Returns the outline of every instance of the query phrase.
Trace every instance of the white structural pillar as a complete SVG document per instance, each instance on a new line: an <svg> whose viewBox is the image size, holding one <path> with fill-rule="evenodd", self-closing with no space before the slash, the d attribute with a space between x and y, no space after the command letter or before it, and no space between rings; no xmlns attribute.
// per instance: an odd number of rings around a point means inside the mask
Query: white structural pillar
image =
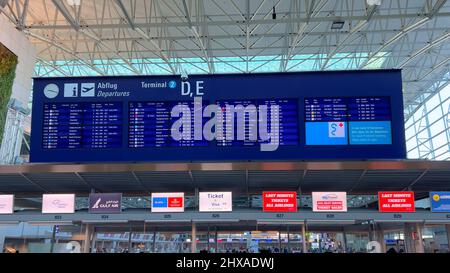
<svg viewBox="0 0 450 273"><path fill-rule="evenodd" d="M86 224L85 227L85 239L84 244L83 253L90 253L92 233L92 226L90 224Z"/></svg>
<svg viewBox="0 0 450 273"><path fill-rule="evenodd" d="M196 230L196 223L194 222L192 222L191 239L191 253L196 253L197 251L197 245L196 236L197 238L196 233L197 233Z"/></svg>
<svg viewBox="0 0 450 273"><path fill-rule="evenodd" d="M217 226L215 228L215 252L218 253L219 253L218 237L218 233Z"/></svg>
<svg viewBox="0 0 450 273"><path fill-rule="evenodd" d="M424 246L422 236L422 231L421 227L419 223L405 223L405 230L404 234L405 238L405 242L406 252L409 253L424 253Z"/></svg>
<svg viewBox="0 0 450 273"><path fill-rule="evenodd" d="M386 251L386 246L384 238L384 232L379 225L376 225L376 229L377 228L375 232L375 240L380 244L381 248L381 253L385 253Z"/></svg>
<svg viewBox="0 0 450 273"><path fill-rule="evenodd" d="M445 225L446 229L447 240L448 242L449 250L450 252L450 224L446 224L448 225Z"/></svg>
<svg viewBox="0 0 450 273"><path fill-rule="evenodd" d="M302 251L303 253L307 253L306 238L306 221L304 221L304 223L302 225Z"/></svg>

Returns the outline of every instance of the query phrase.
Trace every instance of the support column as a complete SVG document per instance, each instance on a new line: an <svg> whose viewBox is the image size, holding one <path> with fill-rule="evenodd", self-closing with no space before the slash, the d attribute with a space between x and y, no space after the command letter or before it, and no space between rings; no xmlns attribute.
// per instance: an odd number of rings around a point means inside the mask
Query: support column
<svg viewBox="0 0 450 273"><path fill-rule="evenodd" d="M55 238L56 240L56 231L57 225L53 225L52 236L51 240L50 253L53 253L54 249L54 245L56 241Z"/></svg>
<svg viewBox="0 0 450 273"><path fill-rule="evenodd" d="M91 244L92 226L89 224L85 224L85 237L84 244L83 253L90 253Z"/></svg>
<svg viewBox="0 0 450 273"><path fill-rule="evenodd" d="M128 246L128 253L131 253L132 243L132 229L130 224L129 231Z"/></svg>
<svg viewBox="0 0 450 273"><path fill-rule="evenodd" d="M281 253L281 249L282 245L281 240L281 231L279 231L278 234L278 243L279 253Z"/></svg>
<svg viewBox="0 0 450 273"><path fill-rule="evenodd" d="M415 244L416 252L419 253L424 253L425 251L424 247L424 243L422 235L423 233L423 228L422 230L423 225L419 223L417 223L416 222L415 227L417 234L417 240L415 240Z"/></svg>
<svg viewBox="0 0 450 273"><path fill-rule="evenodd" d="M287 249L289 253L291 252L290 241L290 233L289 224L287 227Z"/></svg>
<svg viewBox="0 0 450 273"><path fill-rule="evenodd" d="M375 240L380 244L381 248L381 253L386 253L386 244L384 238L384 232L379 224L376 224L375 236Z"/></svg>
<svg viewBox="0 0 450 273"><path fill-rule="evenodd" d="M302 251L303 253L307 253L306 238L306 220L305 220L302 226Z"/></svg>
<svg viewBox="0 0 450 273"><path fill-rule="evenodd" d="M217 225L215 228L215 253L219 253L218 238L218 234Z"/></svg>
<svg viewBox="0 0 450 273"><path fill-rule="evenodd" d="M405 223L405 229L404 233L405 239L405 244L406 252L409 253L424 253L424 246L422 236L422 231L421 227L419 223Z"/></svg>
<svg viewBox="0 0 450 273"><path fill-rule="evenodd" d="M156 229L154 229L153 235L153 239L152 252L155 253L156 251Z"/></svg>
<svg viewBox="0 0 450 273"><path fill-rule="evenodd" d="M191 253L196 253L197 251L197 247L196 234L197 232L196 227L196 223L194 222L192 222L191 239Z"/></svg>
<svg viewBox="0 0 450 273"><path fill-rule="evenodd" d="M375 240L374 231L374 224L371 219L370 221L369 219L368 229L368 233L369 241L371 241Z"/></svg>
<svg viewBox="0 0 450 273"><path fill-rule="evenodd" d="M347 238L345 229L343 226L342 230L343 238L343 247L344 251L342 252L347 253Z"/></svg>
<svg viewBox="0 0 450 273"><path fill-rule="evenodd" d="M209 243L210 237L210 227L208 223L207 230L207 251L210 252L210 241Z"/></svg>
<svg viewBox="0 0 450 273"><path fill-rule="evenodd" d="M446 224L448 225L445 225L446 229L446 232L448 244L449 248L448 246L448 250L450 253L450 224Z"/></svg>

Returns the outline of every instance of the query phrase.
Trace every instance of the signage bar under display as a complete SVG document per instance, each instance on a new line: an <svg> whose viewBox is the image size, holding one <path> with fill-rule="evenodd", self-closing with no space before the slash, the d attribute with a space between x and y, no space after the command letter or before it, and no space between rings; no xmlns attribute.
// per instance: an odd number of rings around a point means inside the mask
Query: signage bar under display
<svg viewBox="0 0 450 273"><path fill-rule="evenodd" d="M14 195L0 195L0 214L12 214L14 211Z"/></svg>
<svg viewBox="0 0 450 273"><path fill-rule="evenodd" d="M379 70L375 71L348 71L332 72L202 75L191 75L188 80L182 81L179 76L153 76L36 78L34 82L30 162L134 162L151 161L155 162L180 161L291 160L325 159L342 160L375 159L404 159L406 155L404 131L401 74L399 70Z"/></svg>
<svg viewBox="0 0 450 273"><path fill-rule="evenodd" d="M314 212L347 212L347 196L346 192L312 192L312 203Z"/></svg>
<svg viewBox="0 0 450 273"><path fill-rule="evenodd" d="M232 211L232 192L199 192L199 212L228 212Z"/></svg>
<svg viewBox="0 0 450 273"><path fill-rule="evenodd" d="M91 193L89 196L89 213L120 213L121 211L122 197L122 193Z"/></svg>
<svg viewBox="0 0 450 273"><path fill-rule="evenodd" d="M151 198L151 211L154 212L184 212L184 193L152 193Z"/></svg>
<svg viewBox="0 0 450 273"><path fill-rule="evenodd" d="M450 212L450 192L446 191L448 192L430 192L430 203L431 211L434 212Z"/></svg>
<svg viewBox="0 0 450 273"><path fill-rule="evenodd" d="M293 191L282 191L274 192L262 192L263 202L263 211L268 212L297 212L297 193Z"/></svg>
<svg viewBox="0 0 450 273"><path fill-rule="evenodd" d="M414 192L410 191L388 191L386 192L379 192L378 194L379 212L415 212L415 203Z"/></svg>
<svg viewBox="0 0 450 273"><path fill-rule="evenodd" d="M57 213L57 214L64 213L74 213L75 211L75 195L73 194L44 194L42 198L42 214Z"/></svg>

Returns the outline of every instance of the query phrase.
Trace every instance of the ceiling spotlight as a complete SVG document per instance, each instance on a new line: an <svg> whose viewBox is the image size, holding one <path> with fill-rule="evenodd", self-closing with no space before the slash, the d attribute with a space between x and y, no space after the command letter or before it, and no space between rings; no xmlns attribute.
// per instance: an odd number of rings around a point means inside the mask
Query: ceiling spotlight
<svg viewBox="0 0 450 273"><path fill-rule="evenodd" d="M82 1L78 0L67 0L67 4L70 6L80 6L81 3L80 2Z"/></svg>
<svg viewBox="0 0 450 273"><path fill-rule="evenodd" d="M342 29L344 25L345 22L343 21L333 21L331 27L331 29Z"/></svg>
<svg viewBox="0 0 450 273"><path fill-rule="evenodd" d="M381 0L366 0L367 5L372 6L374 5L379 6L381 5Z"/></svg>

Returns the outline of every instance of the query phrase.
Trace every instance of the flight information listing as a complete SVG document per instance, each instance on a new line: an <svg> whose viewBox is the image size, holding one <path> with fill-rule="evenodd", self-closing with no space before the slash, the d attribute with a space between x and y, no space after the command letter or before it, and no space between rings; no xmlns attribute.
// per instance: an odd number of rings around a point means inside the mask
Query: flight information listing
<svg viewBox="0 0 450 273"><path fill-rule="evenodd" d="M96 103L78 102L80 103L44 103L42 145L44 149L67 149L90 148L117 148L122 146L122 103L118 102Z"/></svg>
<svg viewBox="0 0 450 273"><path fill-rule="evenodd" d="M338 97L334 98L305 98L305 117L306 145L379 145L392 143L391 134L391 106L389 97Z"/></svg>

